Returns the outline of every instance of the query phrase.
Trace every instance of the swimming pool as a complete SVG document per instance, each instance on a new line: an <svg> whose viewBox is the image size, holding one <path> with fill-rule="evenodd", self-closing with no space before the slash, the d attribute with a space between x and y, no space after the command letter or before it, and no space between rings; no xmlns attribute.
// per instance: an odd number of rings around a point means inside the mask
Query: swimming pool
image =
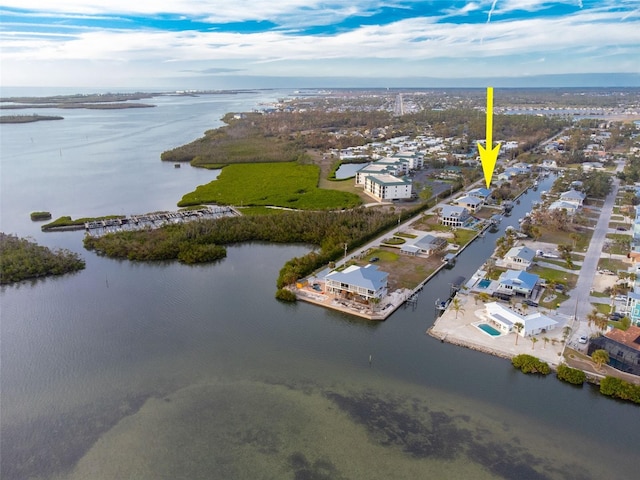
<svg viewBox="0 0 640 480"><path fill-rule="evenodd" d="M478 324L475 326L487 334L493 337L501 336L501 332L489 325L484 323L480 323L482 324Z"/></svg>
<svg viewBox="0 0 640 480"><path fill-rule="evenodd" d="M485 289L491 284L491 280L489 279L483 279L478 282L478 288Z"/></svg>

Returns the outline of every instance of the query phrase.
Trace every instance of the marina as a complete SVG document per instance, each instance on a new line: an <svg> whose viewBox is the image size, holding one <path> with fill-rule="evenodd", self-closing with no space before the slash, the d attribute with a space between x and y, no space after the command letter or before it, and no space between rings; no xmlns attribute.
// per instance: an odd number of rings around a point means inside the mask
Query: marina
<svg viewBox="0 0 640 480"><path fill-rule="evenodd" d="M203 208L175 211L177 212L158 212L141 215L133 215L119 218L104 220L99 220L85 223L84 228L87 234L91 236L98 236L121 231L128 231L150 229L158 228L170 224L189 222L193 221L226 217L239 216L240 214L237 210L232 207L224 206L208 206Z"/></svg>

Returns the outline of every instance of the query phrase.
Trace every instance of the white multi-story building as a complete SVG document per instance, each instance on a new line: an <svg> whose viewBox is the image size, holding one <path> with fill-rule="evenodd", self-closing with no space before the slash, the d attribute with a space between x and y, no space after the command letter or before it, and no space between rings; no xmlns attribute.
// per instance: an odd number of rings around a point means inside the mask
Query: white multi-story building
<svg viewBox="0 0 640 480"><path fill-rule="evenodd" d="M412 190L412 185L411 181L402 179L391 175L370 175L365 177L365 182L364 187L365 191L381 201L388 200L394 200L411 198Z"/></svg>

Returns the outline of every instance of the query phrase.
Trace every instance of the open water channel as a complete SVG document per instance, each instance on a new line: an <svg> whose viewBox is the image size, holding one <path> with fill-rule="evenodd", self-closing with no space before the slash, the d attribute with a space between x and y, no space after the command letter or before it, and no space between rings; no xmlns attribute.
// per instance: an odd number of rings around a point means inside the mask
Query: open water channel
<svg viewBox="0 0 640 480"><path fill-rule="evenodd" d="M107 259L82 250L82 232L44 234L29 219L29 211L49 210L55 215L88 216L173 209L182 194L215 177L214 172L160 163L160 152L198 137L226 112L246 110L287 93L268 91L252 94L157 98L153 109L102 111L68 110L57 112L66 120L1 126L1 230L35 238L42 244L81 251L88 268L76 274L5 287L0 290L1 478L6 479L220 478L327 479L497 478L540 479L636 478L640 414L639 407L602 397L593 387L574 388L553 378L528 377L514 370L508 361L440 342L424 334L434 319L434 299L447 297L450 282L460 274L468 278L492 251L498 234L488 234L460 254L455 270L444 270L422 290L416 306L398 309L385 323L373 323L307 304L286 305L274 300L276 274L287 259L304 254L311 246L251 244L229 246L227 259L213 264L191 267L172 262L136 263ZM501 228L523 216L540 192L529 192Z"/></svg>

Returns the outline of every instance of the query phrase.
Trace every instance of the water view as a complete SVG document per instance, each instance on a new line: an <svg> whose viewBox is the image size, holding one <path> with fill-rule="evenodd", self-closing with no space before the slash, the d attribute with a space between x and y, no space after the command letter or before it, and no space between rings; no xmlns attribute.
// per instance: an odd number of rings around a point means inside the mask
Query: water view
<svg viewBox="0 0 640 480"><path fill-rule="evenodd" d="M68 248L81 253L88 267L77 274L3 287L0 292L2 479L226 478L321 479L495 478L540 479L635 478L640 416L637 406L603 397L591 386L576 388L555 379L524 376L503 359L443 343L424 334L434 319L434 300L446 297L454 277L469 278L493 249L499 233L489 233L461 253L454 270L443 270L419 295L417 306L401 308L384 323L373 323L304 303L284 304L274 300L277 272L288 259L305 253L313 246L252 243L230 246L226 260L193 267L171 262L135 263L104 258L82 249L82 232L43 234L28 212L48 209L55 217L133 214L173 208L183 194L216 177L217 172L162 164L160 152L188 141L219 125L224 112L249 110L289 92L267 91L234 95L154 98L154 109L101 111L69 110L50 113L66 117L61 121L1 126L2 196L1 231L32 237L47 246ZM500 228L517 223L540 193L530 190ZM539 185L546 191L552 178Z"/></svg>

